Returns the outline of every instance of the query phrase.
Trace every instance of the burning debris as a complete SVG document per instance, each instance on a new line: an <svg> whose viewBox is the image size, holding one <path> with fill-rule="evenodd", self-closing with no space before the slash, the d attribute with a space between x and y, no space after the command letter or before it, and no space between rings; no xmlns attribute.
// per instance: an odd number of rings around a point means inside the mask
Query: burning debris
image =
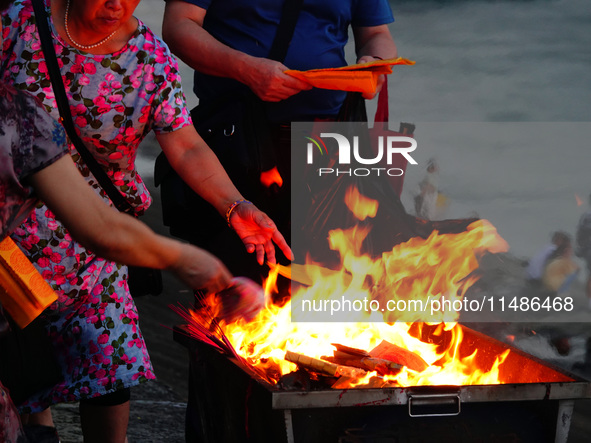
<svg viewBox="0 0 591 443"><path fill-rule="evenodd" d="M327 235L331 249L341 258L339 266L327 266L313 261L292 265L291 269L280 266L272 267L265 286L267 304L256 316L240 317L223 315L228 310L216 295L202 300L202 309L174 308L188 321L188 334L227 354L265 383L280 388L309 387L315 385L337 389L353 388L493 384L503 384L515 379L502 371L510 352L506 346L481 348L475 344L474 333L457 323L458 313L451 318L439 309L433 311L434 301L441 304L445 299L461 301L470 285L474 283L473 273L478 267L478 258L485 252L498 252L506 249L506 244L488 222L477 220L457 232L459 223L452 223L454 228L443 234L434 229L428 236L412 236L408 241L396 244L388 250L382 245L378 254L368 254L364 246L372 226L359 224L345 229L331 229ZM292 322L293 307L304 300L332 300L336 298L349 300L352 305L362 300L369 301L364 308L348 313L344 322L317 321L307 313L306 321ZM377 202L351 188L345 195L347 209L360 220L374 219L379 212ZM279 274L290 276L292 281L291 293L284 305L273 304L270 294L277 290L276 280ZM399 309L368 309L367 306L396 306L413 300L432 301L429 316L425 317L425 312L403 312ZM515 351L511 351L513 361L518 361ZM471 339L464 338L467 330Z"/></svg>
<svg viewBox="0 0 591 443"><path fill-rule="evenodd" d="M240 309L228 311L219 295L200 300L201 309L175 308L188 324L175 328L176 340L189 347L192 364L191 379L195 387L194 404L196 430L205 425L204 435L223 435L225 441L289 442L302 441L359 441L355 435L387 437L391 440L425 440L445 436L456 442L459 429L467 431L462 441L534 441L566 441L573 402L569 399L589 396L589 385L505 343L453 321L446 321L437 309L430 321L421 321L421 315L404 322L400 311L371 310L372 303L415 301L465 300L482 258L507 246L489 223L475 220L456 232L431 230L397 243L379 253L367 253L368 224L380 211L358 209L355 202L349 209L365 219L364 226L331 229L326 235L340 260L339 264L310 261L272 268L265 285L265 307L256 315L227 316L227 311L240 315ZM293 322L295 305L306 299L341 300L367 307L349 313L345 321L317 321L309 317ZM292 285L289 294L278 294L283 286L275 283L279 276L290 278ZM373 204L366 196L351 192L354 201ZM240 298L232 302L234 307L243 305ZM452 223L455 231L462 223ZM446 420L431 420L436 416Z"/></svg>

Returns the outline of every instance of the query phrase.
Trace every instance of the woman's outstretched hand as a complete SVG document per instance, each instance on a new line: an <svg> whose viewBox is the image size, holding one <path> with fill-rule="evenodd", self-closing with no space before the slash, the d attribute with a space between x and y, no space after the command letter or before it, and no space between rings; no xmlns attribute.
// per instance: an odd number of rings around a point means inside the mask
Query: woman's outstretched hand
<svg viewBox="0 0 591 443"><path fill-rule="evenodd" d="M233 276L221 261L209 252L195 246L187 244L182 244L181 248L181 252L178 259L169 269L182 281L194 290L203 290L209 293L216 293L229 287L232 283Z"/></svg>
<svg viewBox="0 0 591 443"><path fill-rule="evenodd" d="M229 221L230 225L240 237L249 253L256 253L257 262L262 265L265 261L265 255L268 262L276 264L275 249L276 244L288 259L293 259L293 254L283 235L279 232L274 222L267 215L252 204L248 203L241 203L232 211Z"/></svg>

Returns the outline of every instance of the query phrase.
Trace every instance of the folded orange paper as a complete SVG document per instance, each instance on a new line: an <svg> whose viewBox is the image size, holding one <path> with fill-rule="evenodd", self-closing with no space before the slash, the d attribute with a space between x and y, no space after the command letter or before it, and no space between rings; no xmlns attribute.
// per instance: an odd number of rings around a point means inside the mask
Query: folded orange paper
<svg viewBox="0 0 591 443"><path fill-rule="evenodd" d="M412 65L416 62L401 58L396 58L346 66L335 68L315 69L306 71L290 70L285 71L285 73L308 83L312 86L317 88L367 93L375 93L377 89L377 83L380 75L392 73L392 65Z"/></svg>
<svg viewBox="0 0 591 443"><path fill-rule="evenodd" d="M38 316L44 309L57 300L57 295L23 253L10 238L6 237L0 244L0 301L3 308L22 329Z"/></svg>

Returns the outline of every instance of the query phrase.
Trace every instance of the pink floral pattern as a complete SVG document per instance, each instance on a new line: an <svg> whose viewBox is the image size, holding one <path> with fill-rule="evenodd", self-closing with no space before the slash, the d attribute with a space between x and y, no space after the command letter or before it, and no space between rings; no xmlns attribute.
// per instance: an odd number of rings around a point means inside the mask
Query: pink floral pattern
<svg viewBox="0 0 591 443"><path fill-rule="evenodd" d="M19 417L18 412L8 394L8 392L0 381L0 441L6 443L14 443L25 442L25 435L21 425L20 417Z"/></svg>
<svg viewBox="0 0 591 443"><path fill-rule="evenodd" d="M27 185L26 178L35 172L49 165L67 153L67 144L64 130L59 123L48 115L35 98L28 94L17 91L12 87L0 82L0 152L0 239L4 238L10 232L20 225L34 208L37 200L31 188Z"/></svg>
<svg viewBox="0 0 591 443"><path fill-rule="evenodd" d="M39 205L33 214L12 234L15 240L58 293L60 299L44 313L50 321L49 333L58 349L66 378L61 384L29 400L20 410L27 412L41 411L51 404L99 395L155 378L138 322L137 310L127 288L127 267L99 258L76 242L46 206ZM55 46L75 125L85 143L122 193L140 214L151 204L151 196L134 166L138 145L151 130L157 133L173 131L191 123L185 103L176 62L165 44L141 22L126 46L116 53L105 55L92 55L68 46L58 35L52 24ZM4 40L0 70L3 80L38 97L55 118L59 117L36 27L30 0L17 1L3 14ZM109 202L74 148L70 145L70 152L86 180ZM49 0L45 2L50 14Z"/></svg>

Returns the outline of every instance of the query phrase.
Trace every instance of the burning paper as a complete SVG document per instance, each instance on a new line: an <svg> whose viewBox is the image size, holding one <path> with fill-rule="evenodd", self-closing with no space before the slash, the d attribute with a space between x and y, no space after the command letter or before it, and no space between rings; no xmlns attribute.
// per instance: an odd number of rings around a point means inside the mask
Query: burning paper
<svg viewBox="0 0 591 443"><path fill-rule="evenodd" d="M479 254L501 250L507 246L488 222L476 220L463 233L441 234L435 231L426 238L413 238L375 257L362 253L362 244L370 228L357 226L344 230L331 230L328 241L341 258L341 268L327 268L318 263L295 265L287 272L285 267L273 267L266 284L267 293L274 291L277 275L293 271L292 280L301 282L292 286L291 300L281 306L268 302L264 309L249 323L243 319L227 323L223 321L216 325L243 361L252 366L271 384L277 383L282 376L296 370L299 365L311 370L315 367L335 369L332 376L347 375L334 386L411 386L418 385L499 383L498 369L509 352L499 353L494 362L483 369L475 365L476 352L463 356L458 350L462 340L462 328L454 322L443 322L439 311L430 312L433 326L417 321L417 316L400 319L401 311L370 308L376 305L385 306L390 302L397 306L416 300L442 301L445 297L460 301L474 279L469 275L477 268ZM303 300L316 300L320 303L333 300L349 300L352 306L365 299L368 303L359 303L360 309L350 311L346 322L292 322L293 305ZM361 366L358 371L342 368L351 366L325 360L334 352L334 342L367 352L363 357L389 362L400 370L388 373ZM375 216L376 203L352 188L348 193L348 206L351 211L366 218ZM203 312L191 311L189 318L207 328L212 318ZM316 369L326 376L328 371ZM364 209L358 205L370 206Z"/></svg>

